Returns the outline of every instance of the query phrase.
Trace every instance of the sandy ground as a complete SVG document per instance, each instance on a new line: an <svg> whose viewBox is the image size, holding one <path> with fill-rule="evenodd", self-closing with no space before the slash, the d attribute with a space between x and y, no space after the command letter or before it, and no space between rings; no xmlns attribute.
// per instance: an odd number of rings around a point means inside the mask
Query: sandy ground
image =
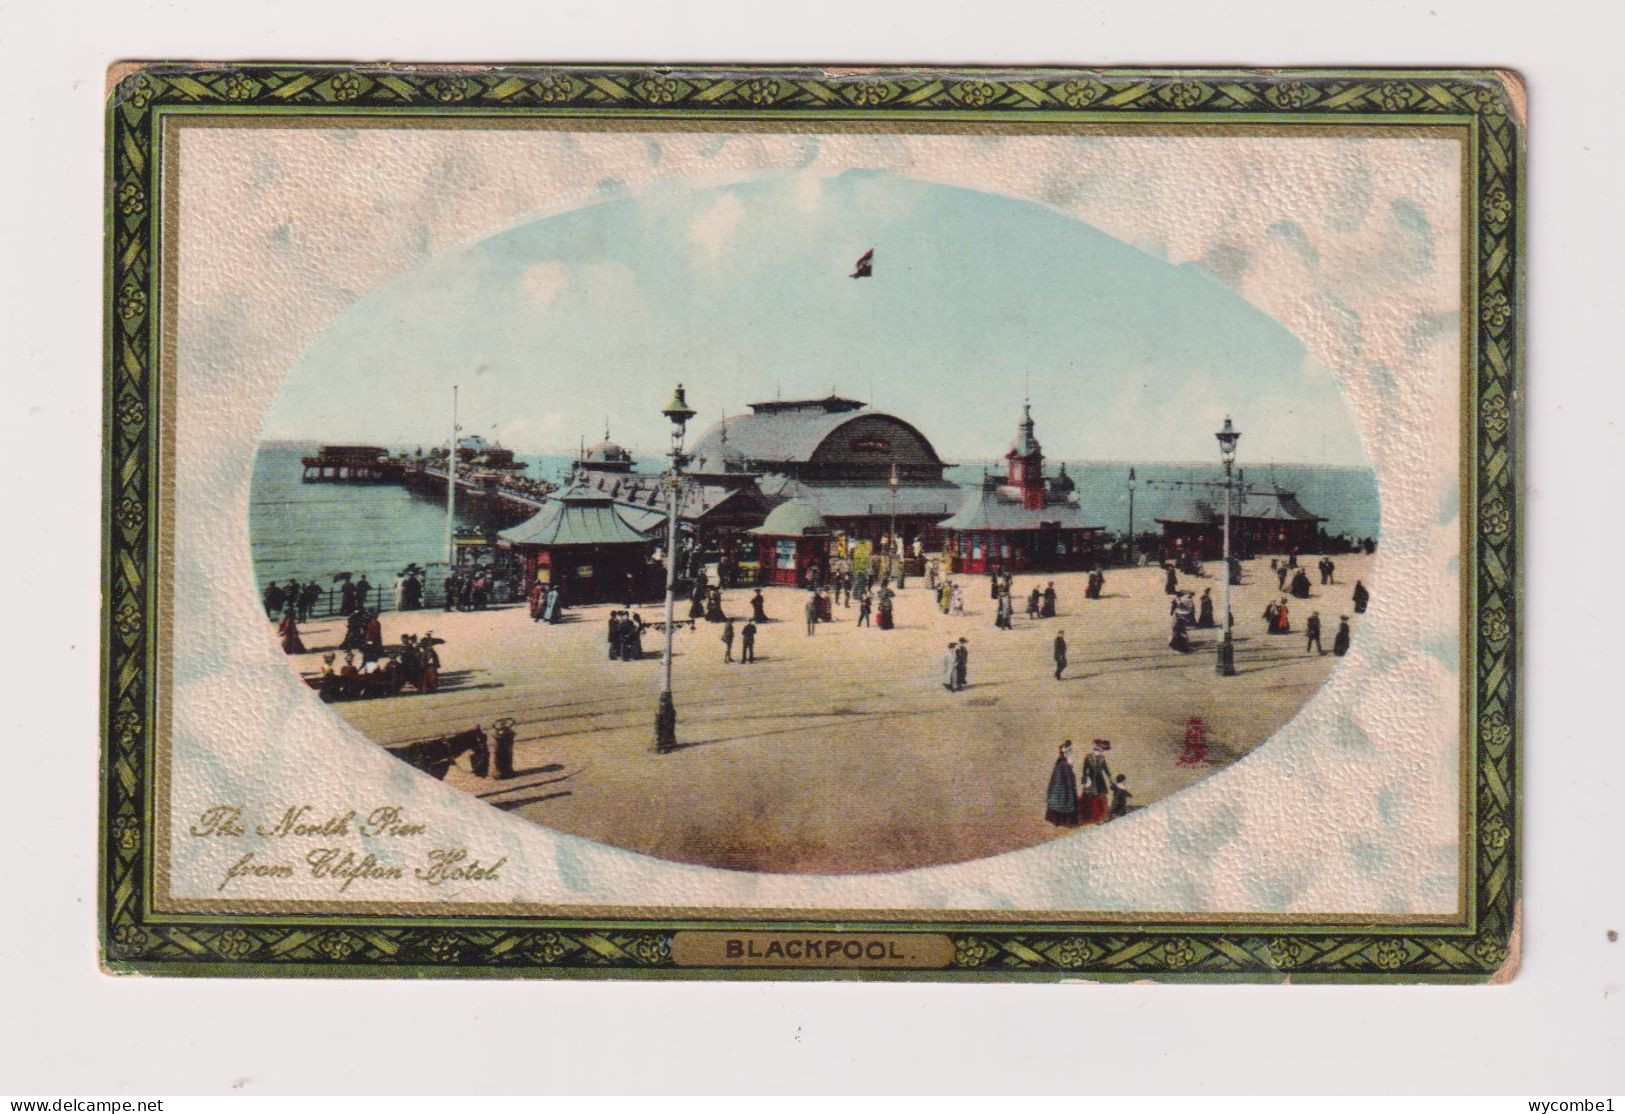
<svg viewBox="0 0 1625 1114"><path fill-rule="evenodd" d="M1352 614L1351 584L1369 577L1373 557L1338 556L1336 585L1323 588L1309 558L1314 598L1292 602L1294 635L1266 636L1260 614L1278 591L1266 560L1249 563L1235 596L1237 676L1214 675L1215 630L1192 631L1193 653L1169 650L1168 601L1158 568L1110 571L1103 600L1084 599L1084 574L1057 575L1058 617L1028 621L1019 607L1012 632L995 629L986 578L966 577L966 616L944 616L921 580L898 596L895 630L857 628L855 606L806 635L802 592L771 588L755 665L724 664L719 626L702 622L676 635L674 669L680 750L663 756L653 752L653 725L661 671L659 634L647 631L642 662L610 661L605 646L608 606L577 609L559 625L533 624L522 607L476 613L384 613L385 642L430 629L440 638L445 681L440 692L333 704L333 711L384 745L434 737L506 716L517 720L516 777L507 781L475 778L462 758L446 783L548 827L662 858L735 869L829 873L879 871L985 857L1068 834L1044 821L1045 792L1059 741L1072 738L1076 766L1095 738L1111 739L1110 770L1127 775L1135 808L1151 804L1228 764L1270 737L1310 698L1339 660L1329 653L1339 614ZM303 627L308 652L289 661L308 674L343 636L336 619ZM952 695L941 685L941 662L950 639L969 638L969 688ZM1187 721L1202 718L1210 743L1206 765L1181 765ZM1300 630L1311 609L1321 613L1325 656L1307 653ZM1052 647L1056 630L1065 630L1071 664L1063 681L1053 680ZM728 615L748 616L748 589L724 594ZM1181 578L1181 587L1212 589L1218 611L1219 579ZM1034 578L1020 577L1014 585L1021 601Z"/></svg>

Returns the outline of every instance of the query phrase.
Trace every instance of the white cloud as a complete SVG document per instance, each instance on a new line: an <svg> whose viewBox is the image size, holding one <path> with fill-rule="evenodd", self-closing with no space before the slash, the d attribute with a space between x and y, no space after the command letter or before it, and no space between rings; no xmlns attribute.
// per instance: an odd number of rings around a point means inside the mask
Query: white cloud
<svg viewBox="0 0 1625 1114"><path fill-rule="evenodd" d="M504 446L523 452L558 452L563 421L560 413L549 411L540 414L514 417L500 423L494 429L495 436Z"/></svg>
<svg viewBox="0 0 1625 1114"><path fill-rule="evenodd" d="M821 203L823 182L829 175L825 173L801 173L794 177L789 187L789 197L795 208L805 212L815 211Z"/></svg>
<svg viewBox="0 0 1625 1114"><path fill-rule="evenodd" d="M710 265L718 262L734 236L744 215L744 205L733 192L724 192L712 205L690 221L688 228L688 237L694 248L697 262Z"/></svg>
<svg viewBox="0 0 1625 1114"><path fill-rule="evenodd" d="M559 261L546 261L526 268L521 279L521 287L526 297L544 308L551 308L570 281L570 267Z"/></svg>

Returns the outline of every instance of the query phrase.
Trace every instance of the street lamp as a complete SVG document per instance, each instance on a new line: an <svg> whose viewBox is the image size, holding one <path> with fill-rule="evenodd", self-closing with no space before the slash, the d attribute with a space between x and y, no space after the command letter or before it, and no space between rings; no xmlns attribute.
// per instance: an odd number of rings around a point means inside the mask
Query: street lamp
<svg viewBox="0 0 1625 1114"><path fill-rule="evenodd" d="M893 560L901 558L901 543L897 533L897 500L900 483L895 462L891 465L891 471L888 483L891 495L891 518L890 522L891 552L888 556L888 580L892 571Z"/></svg>
<svg viewBox="0 0 1625 1114"><path fill-rule="evenodd" d="M1233 619L1231 613L1231 563L1230 554L1232 474L1240 433L1234 429L1231 418L1227 415L1221 430L1215 435L1218 441L1225 470L1225 500L1223 530L1223 572L1224 580L1223 603L1224 610L1223 631L1217 652L1216 671L1219 675L1234 676Z"/></svg>
<svg viewBox="0 0 1625 1114"><path fill-rule="evenodd" d="M1129 501L1128 510L1128 564L1132 567L1137 564L1135 557L1136 544L1134 526L1134 503L1137 480L1135 467L1131 467L1128 477L1128 497Z"/></svg>
<svg viewBox="0 0 1625 1114"><path fill-rule="evenodd" d="M657 709L655 748L658 753L668 753L676 749L676 714L672 692L673 641L675 620L675 592L684 431L686 424L697 412L688 407L683 386L679 382L670 401L662 412L673 424L670 453L670 468L663 481L667 493L668 513L665 562L666 566L666 586L664 616L664 658L662 688Z"/></svg>

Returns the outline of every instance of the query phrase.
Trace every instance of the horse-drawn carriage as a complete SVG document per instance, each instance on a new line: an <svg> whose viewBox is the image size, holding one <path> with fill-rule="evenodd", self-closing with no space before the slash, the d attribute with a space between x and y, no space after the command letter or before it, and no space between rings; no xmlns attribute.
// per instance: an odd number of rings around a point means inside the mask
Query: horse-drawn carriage
<svg viewBox="0 0 1625 1114"><path fill-rule="evenodd" d="M424 739L388 747L389 754L442 781L458 759L467 753L471 771L475 777L505 780L514 776L513 757L515 738L515 720L509 716L493 720L491 737L477 724L469 729L438 738ZM494 740L495 748L493 755L489 740Z"/></svg>
<svg viewBox="0 0 1625 1114"><path fill-rule="evenodd" d="M396 695L409 685L422 694L437 691L440 678L440 661L433 647L444 641L427 636L420 640L407 634L399 646L384 647L382 656L360 670L348 664L336 672L326 665L321 675L305 677L306 684L316 690L324 702L370 698Z"/></svg>

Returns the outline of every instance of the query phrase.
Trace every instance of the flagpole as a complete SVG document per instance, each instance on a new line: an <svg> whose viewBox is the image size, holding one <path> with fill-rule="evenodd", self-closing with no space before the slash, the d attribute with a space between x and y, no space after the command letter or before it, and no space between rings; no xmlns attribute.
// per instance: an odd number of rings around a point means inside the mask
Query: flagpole
<svg viewBox="0 0 1625 1114"><path fill-rule="evenodd" d="M458 385L453 385L452 423L447 462L447 509L446 536L448 575L456 570L455 538L456 475L458 439Z"/></svg>

